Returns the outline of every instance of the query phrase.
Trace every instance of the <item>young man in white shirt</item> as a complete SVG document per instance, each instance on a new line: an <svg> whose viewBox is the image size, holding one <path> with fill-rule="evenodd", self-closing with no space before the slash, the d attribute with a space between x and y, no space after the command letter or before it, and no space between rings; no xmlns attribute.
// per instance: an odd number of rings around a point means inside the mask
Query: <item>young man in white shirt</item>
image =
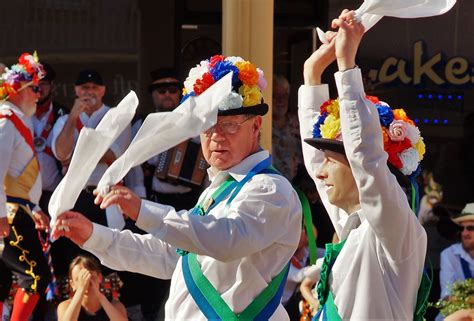
<svg viewBox="0 0 474 321"><path fill-rule="evenodd" d="M319 320L414 320L417 294L422 278L426 249L426 234L409 206L406 196L397 178L404 183L402 170L414 171L422 156L402 134L398 137L411 148L410 152L417 153L415 162L406 165L398 154L385 152L380 117L374 104L365 97L361 73L355 62L356 53L364 32L364 26L354 18L354 12L345 10L338 18L333 20L332 26L339 29L337 33L328 33L329 43L323 45L309 57L304 66L304 84L299 90L299 115L304 158L307 170L313 178L322 200L330 216L341 243L327 246L318 289L320 307ZM321 84L321 74L336 58L339 69L335 77L340 100L324 102L329 98L327 85ZM386 104L376 102L393 116L385 125L394 122L394 114ZM391 142L396 133L387 132L386 137ZM398 169L393 169L393 157L398 161ZM407 127L408 123L401 125Z"/></svg>

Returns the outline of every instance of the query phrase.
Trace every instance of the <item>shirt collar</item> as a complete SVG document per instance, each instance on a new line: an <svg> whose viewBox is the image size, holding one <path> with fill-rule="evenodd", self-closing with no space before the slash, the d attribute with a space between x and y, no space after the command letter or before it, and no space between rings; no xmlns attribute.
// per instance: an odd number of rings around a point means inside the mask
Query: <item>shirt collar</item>
<svg viewBox="0 0 474 321"><path fill-rule="evenodd" d="M24 120L26 117L26 116L22 110L18 107L12 103L8 101L4 101L0 106L0 110L4 110L9 109L13 111L20 119Z"/></svg>
<svg viewBox="0 0 474 321"><path fill-rule="evenodd" d="M464 249L462 245L462 243L456 243L453 249L454 254L459 256L461 257L468 262L474 262L474 260Z"/></svg>
<svg viewBox="0 0 474 321"><path fill-rule="evenodd" d="M249 171L253 168L259 163L270 156L267 150L261 150L250 155L246 158L236 165L226 170L220 171L212 167L208 168L208 173L211 184L218 184L226 179L229 175L233 177L236 181L240 181L247 175Z"/></svg>
<svg viewBox="0 0 474 321"><path fill-rule="evenodd" d="M82 112L80 117L87 121L94 118L96 115L100 115L106 112L107 106L104 104L102 104L100 108L95 111L89 116L84 112Z"/></svg>
<svg viewBox="0 0 474 321"><path fill-rule="evenodd" d="M359 210L351 214L343 216L338 222L343 228L342 229L340 235L340 241L342 241L347 238L350 232L354 229L358 228L361 224L360 210Z"/></svg>

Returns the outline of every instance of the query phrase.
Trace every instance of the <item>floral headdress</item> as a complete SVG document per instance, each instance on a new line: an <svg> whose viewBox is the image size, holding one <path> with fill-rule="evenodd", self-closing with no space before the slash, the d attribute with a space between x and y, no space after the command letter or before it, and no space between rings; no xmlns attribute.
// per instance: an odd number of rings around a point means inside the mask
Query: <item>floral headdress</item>
<svg viewBox="0 0 474 321"><path fill-rule="evenodd" d="M219 106L219 110L218 115L229 115L248 114L263 115L267 113L268 109L268 105L263 102L263 91L266 87L267 83L264 77L263 71L256 67L251 63L239 57L232 56L228 57L221 55L216 55L206 60L202 61L195 67L191 69L188 76L184 82L182 103L190 96L198 96L206 90L213 84L231 71L233 72L232 81L232 91L229 95Z"/></svg>
<svg viewBox="0 0 474 321"><path fill-rule="evenodd" d="M418 187L414 178L421 172L420 163L424 156L425 152L425 145L419 130L415 124L407 115L403 109L396 109L392 110L388 104L373 96L365 96L374 104L378 111L385 152L388 154L388 165L391 171L396 177L399 183L403 186L412 186L412 209L417 212L419 201ZM327 149L342 153L345 153L342 139L340 123L339 104L338 99L334 100L330 99L323 103L320 108L320 115L313 127L313 138L304 140L318 149Z"/></svg>
<svg viewBox="0 0 474 321"><path fill-rule="evenodd" d="M6 101L10 96L14 95L28 86L32 84L37 85L42 78L46 75L45 71L35 51L34 54L24 53L19 57L18 63L13 65L9 68L6 68L4 73L0 77L0 101Z"/></svg>

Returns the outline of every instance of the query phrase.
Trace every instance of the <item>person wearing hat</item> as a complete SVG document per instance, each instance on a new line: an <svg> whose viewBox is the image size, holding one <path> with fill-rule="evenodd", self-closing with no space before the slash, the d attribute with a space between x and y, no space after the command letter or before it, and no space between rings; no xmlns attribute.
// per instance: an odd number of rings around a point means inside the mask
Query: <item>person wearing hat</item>
<svg viewBox="0 0 474 321"><path fill-rule="evenodd" d="M95 70L87 69L81 71L76 79L74 89L77 97L68 115L61 116L56 122L52 130L51 148L54 155L63 165L63 172L67 172L67 165L70 161L80 132L83 127L91 128L95 128L110 109L111 108L103 103L103 99L106 89L102 76ZM108 226L106 212L94 204L94 197L92 193L100 179L111 163L123 153L130 143L131 137L131 131L129 125L106 152L94 170L89 178L85 188L81 192L75 204L74 209L85 213L93 221L99 224ZM55 265L56 274L67 276L69 264L74 257L81 253L81 250L67 239L59 239L57 247L57 255L65 258Z"/></svg>
<svg viewBox="0 0 474 321"><path fill-rule="evenodd" d="M54 236L64 235L99 257L103 263L114 268L144 273L161 278L171 278L170 295L165 307L167 320L234 320L238 317L247 320L290 320L280 301L290 260L298 245L302 219L300 202L297 194L288 181L272 168L270 154L259 146L259 138L263 115L267 114L268 106L263 101L262 92L266 84L262 71L240 57L226 57L218 55L206 60L191 70L185 82L184 99L202 94L216 81L232 71L233 91L220 103L216 124L200 135L203 153L210 166L208 172L210 184L203 192L198 203L193 209L177 211L172 207L140 199L129 190L121 186L113 186L109 194L96 198L103 208L117 203L122 209L138 226L150 234L138 235L125 231L119 232L91 223L78 212L67 212L60 215L54 229ZM68 226L68 231L56 229L63 225Z"/></svg>
<svg viewBox="0 0 474 321"><path fill-rule="evenodd" d="M332 21L332 27L338 29L337 33L331 32L327 34L330 40L328 44L322 44L304 63L304 84L299 90L299 116L305 166L313 179L337 233L340 243L327 245L319 282L317 287L320 306L316 320L419 320L423 319L424 309L417 304L426 300L427 290L423 281L423 290L418 294L422 280L427 242L426 234L410 206L403 188L410 185L409 175L414 175L424 152L424 145L417 128L402 110L392 110L387 104L365 94L360 70L355 63L357 50L364 33L364 26L354 18L354 11L344 10L340 16ZM328 100L328 86L321 83L321 74L336 59L339 70L335 75L339 98L335 100Z"/></svg>
<svg viewBox="0 0 474 321"><path fill-rule="evenodd" d="M0 303L0 315L2 315L3 302L11 284L12 272L17 276L19 287L15 295L11 316L11 320L27 321L40 297L47 287L51 276L48 265L43 252L43 248L38 236L38 230L47 230L49 226L49 219L38 205L41 196L42 182L38 159L35 154L33 142L33 128L31 118L35 113L37 102L40 96L39 82L45 73L36 53L32 55L24 52L20 57L17 64L5 69L0 79L0 179L3 183L0 193L0 238L4 239L4 248L1 254Z"/></svg>
<svg viewBox="0 0 474 321"><path fill-rule="evenodd" d="M441 300L449 296L450 288L454 282L474 277L474 203L468 203L464 208L459 215L454 216L452 219L459 227L461 232L461 242L452 245L441 252L440 270Z"/></svg>

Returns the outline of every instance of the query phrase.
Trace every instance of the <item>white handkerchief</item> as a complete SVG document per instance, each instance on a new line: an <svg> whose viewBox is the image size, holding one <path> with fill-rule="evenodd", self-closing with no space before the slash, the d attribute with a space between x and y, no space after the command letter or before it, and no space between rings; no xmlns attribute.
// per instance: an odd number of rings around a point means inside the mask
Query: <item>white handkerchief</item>
<svg viewBox="0 0 474 321"><path fill-rule="evenodd" d="M98 190L101 195L107 194L111 186L119 182L127 173L131 168L141 164L152 157L175 146L183 141L198 135L212 126L217 122L218 104L227 97L231 91L232 71L225 76L197 97L190 97L184 102L171 112L164 112L154 113L147 116L132 142L124 154L116 160L107 170L102 177L98 185Z"/></svg>
<svg viewBox="0 0 474 321"><path fill-rule="evenodd" d="M58 215L73 208L81 191L85 186L91 174L97 165L99 161L115 140L131 121L138 105L138 98L132 90L115 108L111 108L105 115L95 129L84 127L80 132L69 167L67 172L53 193L48 208L51 218L51 227L53 226Z"/></svg>
<svg viewBox="0 0 474 321"><path fill-rule="evenodd" d="M444 14L452 8L456 2L456 0L365 0L361 6L361 7L356 10L356 18L360 20L364 26L366 31L373 27L383 16L388 16L400 18L417 18L434 16ZM326 44L328 42L323 31L318 31L318 37L322 43Z"/></svg>

